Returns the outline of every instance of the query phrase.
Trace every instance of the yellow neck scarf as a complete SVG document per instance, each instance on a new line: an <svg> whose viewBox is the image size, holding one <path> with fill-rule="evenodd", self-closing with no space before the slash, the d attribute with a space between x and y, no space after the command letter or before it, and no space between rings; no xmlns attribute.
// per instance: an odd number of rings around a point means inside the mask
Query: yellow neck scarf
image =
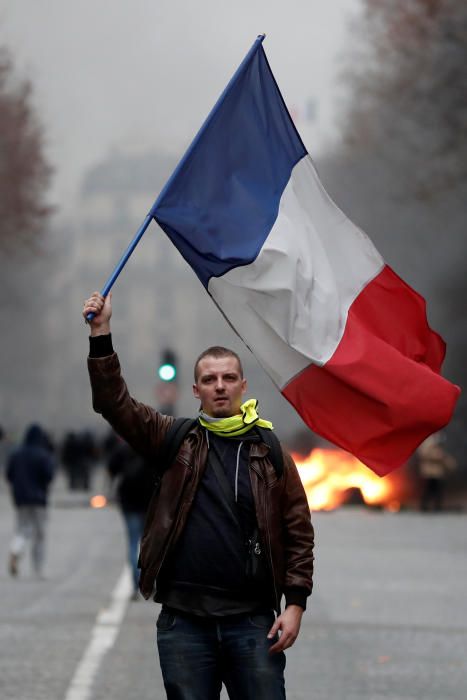
<svg viewBox="0 0 467 700"><path fill-rule="evenodd" d="M221 436L232 437L243 435L256 425L268 429L273 430L273 426L271 422L260 418L257 411L258 403L256 399L250 399L240 406L241 414L223 418L213 418L201 413L199 417L200 424L208 430Z"/></svg>

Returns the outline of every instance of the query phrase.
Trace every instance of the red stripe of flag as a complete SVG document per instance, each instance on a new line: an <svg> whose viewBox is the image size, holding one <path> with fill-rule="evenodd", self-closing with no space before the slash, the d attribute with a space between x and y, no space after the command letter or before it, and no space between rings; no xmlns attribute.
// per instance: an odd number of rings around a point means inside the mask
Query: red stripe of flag
<svg viewBox="0 0 467 700"><path fill-rule="evenodd" d="M460 389L439 375L445 352L445 344L441 337L430 328L427 321L425 300L386 266L363 290L350 307L344 334L331 359L322 367L311 365L289 382L282 392L310 427L322 436L348 450L379 475L383 476L405 463L421 442L429 435L445 426L451 418Z"/></svg>

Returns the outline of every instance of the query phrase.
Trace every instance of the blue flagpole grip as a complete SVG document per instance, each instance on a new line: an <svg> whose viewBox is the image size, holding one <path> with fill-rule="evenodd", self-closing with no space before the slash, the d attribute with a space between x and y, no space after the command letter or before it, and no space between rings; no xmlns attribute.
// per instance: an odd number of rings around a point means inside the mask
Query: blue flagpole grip
<svg viewBox="0 0 467 700"><path fill-rule="evenodd" d="M114 284L118 277L149 225L152 219L152 215L148 214L132 240L120 259L111 275L109 277L101 291L102 296L106 297ZM85 318L89 323L96 315L91 311Z"/></svg>

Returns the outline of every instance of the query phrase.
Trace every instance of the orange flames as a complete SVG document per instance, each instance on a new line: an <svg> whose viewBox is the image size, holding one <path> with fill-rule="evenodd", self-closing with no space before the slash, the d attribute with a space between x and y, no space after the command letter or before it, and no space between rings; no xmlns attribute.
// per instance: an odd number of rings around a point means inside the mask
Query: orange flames
<svg viewBox="0 0 467 700"><path fill-rule="evenodd" d="M380 505L394 512L400 510L400 503L397 499L397 493L396 482L389 477L382 478L376 475L356 458L350 454L337 449L316 449L312 450L306 458L296 454L292 454L295 461L308 498L308 502L311 510L332 510L343 504L346 500L349 489L359 489L363 500L368 505Z"/></svg>

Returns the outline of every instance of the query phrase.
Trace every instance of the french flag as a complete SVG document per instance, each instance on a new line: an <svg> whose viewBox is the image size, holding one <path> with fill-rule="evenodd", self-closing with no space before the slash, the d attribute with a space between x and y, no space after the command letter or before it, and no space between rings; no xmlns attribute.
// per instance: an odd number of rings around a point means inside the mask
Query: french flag
<svg viewBox="0 0 467 700"><path fill-rule="evenodd" d="M449 423L460 389L439 375L446 348L443 339L428 326L424 299L390 269L367 236L345 216L324 190L312 161L292 121L268 63L260 36L248 53L150 211L199 278L220 310L300 416L317 433L353 454L381 476L404 464L424 438Z"/></svg>

